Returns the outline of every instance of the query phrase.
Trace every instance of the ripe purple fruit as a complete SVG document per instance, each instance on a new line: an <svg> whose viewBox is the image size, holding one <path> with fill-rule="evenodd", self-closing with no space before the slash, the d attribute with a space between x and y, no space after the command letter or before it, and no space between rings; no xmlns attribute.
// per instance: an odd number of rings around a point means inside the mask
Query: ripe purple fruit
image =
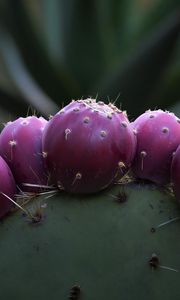
<svg viewBox="0 0 180 300"><path fill-rule="evenodd" d="M42 133L47 122L44 118L41 117L39 118L35 116L31 116L24 118L19 118L12 122L8 122L5 127L2 131L0 137L0 153L9 165L11 169L17 184L19 185L21 189L28 191L34 191L34 187L25 188L22 184L24 183L42 185L47 184L47 176L44 169L42 153Z"/></svg>
<svg viewBox="0 0 180 300"><path fill-rule="evenodd" d="M179 203L180 203L180 145L179 145L176 151L173 156L171 168L171 179L173 184L173 188L175 196Z"/></svg>
<svg viewBox="0 0 180 300"><path fill-rule="evenodd" d="M1 218L9 212L14 205L13 204L9 199L2 194L3 193L9 197L13 199L16 192L16 185L11 171L7 164L1 156L0 157L0 218Z"/></svg>
<svg viewBox="0 0 180 300"><path fill-rule="evenodd" d="M51 177L51 182L69 192L76 193L90 193L97 192L105 188L119 179L124 175L125 170L128 170L134 157L136 142L136 138L130 126L126 113L121 111L112 104L107 105L102 102L98 102L92 99L73 101L57 113L49 122L43 134L43 148L44 158Z"/></svg>
<svg viewBox="0 0 180 300"><path fill-rule="evenodd" d="M149 180L159 185L169 184L170 180L170 170L173 152L174 153L180 143L180 121L174 114L167 111L157 110L153 111L149 110L137 118L132 124L134 128L137 132L137 148L135 158L133 165L133 170L136 177Z"/></svg>

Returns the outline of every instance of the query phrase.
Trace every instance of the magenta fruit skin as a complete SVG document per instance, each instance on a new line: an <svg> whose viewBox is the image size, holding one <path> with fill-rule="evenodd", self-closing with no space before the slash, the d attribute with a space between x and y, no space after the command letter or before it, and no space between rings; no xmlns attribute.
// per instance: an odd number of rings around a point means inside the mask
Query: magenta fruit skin
<svg viewBox="0 0 180 300"><path fill-rule="evenodd" d="M81 194L86 193L93 193L102 190L119 179L124 175L124 169L128 170L134 157L136 144L136 138L131 128L126 113L119 110L112 104L107 105L102 102L97 102L92 99L83 100L73 101L56 114L49 122L44 131L42 141L45 161L49 172L51 176L52 183L68 192Z"/></svg>
<svg viewBox="0 0 180 300"><path fill-rule="evenodd" d="M16 186L14 178L10 169L7 164L1 156L0 157L0 218L4 217L14 206L14 204L4 196L1 192L5 194L13 200L16 192Z"/></svg>
<svg viewBox="0 0 180 300"><path fill-rule="evenodd" d="M179 145L176 151L173 156L171 167L171 179L173 186L174 193L176 198L180 205L180 145Z"/></svg>
<svg viewBox="0 0 180 300"><path fill-rule="evenodd" d="M159 185L164 185L170 183L170 171L173 153L177 148L180 143L180 121L174 114L167 111L163 111L159 109L160 110L150 111L150 110L144 113L135 120L132 124L137 133L137 148L135 157L132 169L134 173L135 177L143 179L149 180Z"/></svg>
<svg viewBox="0 0 180 300"><path fill-rule="evenodd" d="M19 118L12 122L8 122L2 131L0 137L0 154L5 160L9 166L14 176L15 180L17 184L23 191L36 192L37 188L23 186L23 183L43 185L47 184L47 175L44 167L44 163L42 155L42 133L47 122L44 118L41 117L39 118L35 116L31 116L24 118Z"/></svg>

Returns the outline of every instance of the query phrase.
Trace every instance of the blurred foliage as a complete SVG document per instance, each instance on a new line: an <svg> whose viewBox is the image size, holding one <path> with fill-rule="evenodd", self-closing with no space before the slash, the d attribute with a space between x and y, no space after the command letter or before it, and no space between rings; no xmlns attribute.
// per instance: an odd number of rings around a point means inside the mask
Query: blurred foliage
<svg viewBox="0 0 180 300"><path fill-rule="evenodd" d="M56 112L58 108L72 99L90 96L106 101L115 101L130 113L131 117L135 117L146 109L158 107L167 108L180 100L180 89L179 85L180 75L180 9L179 0L59 0L0 0L0 63L1 67L0 82L0 107L15 115L26 114L28 107L36 108L41 114L46 115Z"/></svg>

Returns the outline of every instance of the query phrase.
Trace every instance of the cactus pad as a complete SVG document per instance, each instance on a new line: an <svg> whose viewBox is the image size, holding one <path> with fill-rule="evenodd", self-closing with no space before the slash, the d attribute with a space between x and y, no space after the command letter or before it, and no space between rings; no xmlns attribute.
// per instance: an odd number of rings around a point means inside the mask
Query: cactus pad
<svg viewBox="0 0 180 300"><path fill-rule="evenodd" d="M29 209L32 213L40 209L42 216L39 223L32 222L19 211L8 217L0 226L1 248L0 246L1 264L0 280L1 284L1 299L24 299L31 300L35 298L44 300L55 299L107 300L112 299L134 300L138 299L157 300L178 300L180 296L179 280L180 276L180 261L179 257L180 247L180 222L176 219L168 224L161 226L164 222L179 217L179 208L173 197L159 191L154 187L149 187L132 184L124 188L118 185L95 196L70 196L64 193L48 199L38 199L28 205Z"/></svg>

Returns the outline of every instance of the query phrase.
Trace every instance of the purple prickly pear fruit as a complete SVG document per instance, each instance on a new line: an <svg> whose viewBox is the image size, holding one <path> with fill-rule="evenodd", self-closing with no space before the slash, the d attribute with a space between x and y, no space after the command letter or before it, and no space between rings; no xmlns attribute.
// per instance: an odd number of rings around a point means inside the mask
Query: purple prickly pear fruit
<svg viewBox="0 0 180 300"><path fill-rule="evenodd" d="M100 191L121 178L130 166L134 156L136 144L136 138L130 126L126 113L121 111L112 104L107 105L102 102L98 102L92 99L73 101L57 113L49 122L44 131L42 140L44 157L47 167L51 177L52 183L71 193L91 193Z"/></svg>
<svg viewBox="0 0 180 300"><path fill-rule="evenodd" d="M174 151L171 167L171 179L173 186L173 188L175 196L179 203L180 205L180 144L175 152Z"/></svg>
<svg viewBox="0 0 180 300"><path fill-rule="evenodd" d="M132 124L137 133L137 148L135 157L134 162L132 168L134 173L136 177L149 180L159 185L164 185L170 183L170 170L171 166L172 156L174 152L177 148L180 143L180 121L174 114L167 111L163 111L159 109L159 110L152 111L150 110L144 113L135 120Z"/></svg>
<svg viewBox="0 0 180 300"><path fill-rule="evenodd" d="M9 167L2 157L0 155L0 218L1 218L7 214L12 208L14 206L12 202L7 198L8 197L9 197L13 199L16 192L16 186L14 178L11 171ZM7 197L5 196L3 194L7 195L8 196Z"/></svg>
<svg viewBox="0 0 180 300"><path fill-rule="evenodd" d="M44 166L43 162L42 151L42 133L47 122L44 118L41 117L39 118L35 116L31 116L24 118L19 118L12 122L8 122L5 127L2 131L0 137L0 153L9 165L11 169L17 184L23 190L31 192L35 192L39 189L31 187L26 187L22 184L24 183L40 185L44 185L47 184L47 177Z"/></svg>

